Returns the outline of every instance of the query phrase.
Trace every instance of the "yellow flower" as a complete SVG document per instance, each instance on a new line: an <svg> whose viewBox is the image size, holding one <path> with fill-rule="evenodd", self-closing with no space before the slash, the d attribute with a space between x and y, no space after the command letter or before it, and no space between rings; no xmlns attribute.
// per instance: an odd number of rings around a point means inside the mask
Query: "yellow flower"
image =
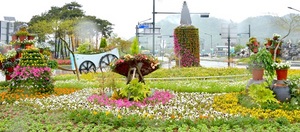
<svg viewBox="0 0 300 132"><path fill-rule="evenodd" d="M110 113L110 111L106 111L106 115L109 115Z"/></svg>
<svg viewBox="0 0 300 132"><path fill-rule="evenodd" d="M93 113L94 115L99 114L95 111L93 111Z"/></svg>
<svg viewBox="0 0 300 132"><path fill-rule="evenodd" d="M121 119L123 117L120 115L118 115L118 118Z"/></svg>

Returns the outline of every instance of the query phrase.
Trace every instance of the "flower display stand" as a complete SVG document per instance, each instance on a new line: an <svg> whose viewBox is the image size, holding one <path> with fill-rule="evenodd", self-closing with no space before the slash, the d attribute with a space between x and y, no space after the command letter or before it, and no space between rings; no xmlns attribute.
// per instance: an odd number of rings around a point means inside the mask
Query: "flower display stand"
<svg viewBox="0 0 300 132"><path fill-rule="evenodd" d="M158 60L146 55L140 54L133 56L129 55L120 58L113 63L112 67L112 71L124 76L127 78L127 83L128 85L133 78L138 78L139 80L139 82L141 82L145 83L144 79L144 75L145 76L151 73L159 68L159 65Z"/></svg>
<svg viewBox="0 0 300 132"><path fill-rule="evenodd" d="M265 82L266 80L265 79L259 80L250 79L247 84L246 86L246 90L248 93L248 90L250 86L250 85L255 84L261 84Z"/></svg>
<svg viewBox="0 0 300 132"><path fill-rule="evenodd" d="M271 88L275 95L275 97L278 101L283 102L289 101L291 97L291 93L290 89L284 81L287 81L285 80L273 80L272 86Z"/></svg>
<svg viewBox="0 0 300 132"><path fill-rule="evenodd" d="M153 69L149 63L145 62L129 61L131 62L125 62L117 66L113 71L127 77L127 84L129 84L132 79L135 78L139 78L139 82L141 82L145 83L144 78L145 75L147 75L152 72L158 69L156 68Z"/></svg>

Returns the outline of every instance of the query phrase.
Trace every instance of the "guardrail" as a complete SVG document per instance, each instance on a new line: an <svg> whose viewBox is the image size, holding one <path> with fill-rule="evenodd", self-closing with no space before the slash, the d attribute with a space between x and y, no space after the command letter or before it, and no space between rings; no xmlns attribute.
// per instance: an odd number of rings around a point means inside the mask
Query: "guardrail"
<svg viewBox="0 0 300 132"><path fill-rule="evenodd" d="M164 81L168 81L183 80L201 80L216 79L229 79L241 77L251 76L251 74L241 74L243 75L238 75L222 76L214 76L198 77L179 77L163 78L145 78L145 80L149 80L153 81L157 80Z"/></svg>

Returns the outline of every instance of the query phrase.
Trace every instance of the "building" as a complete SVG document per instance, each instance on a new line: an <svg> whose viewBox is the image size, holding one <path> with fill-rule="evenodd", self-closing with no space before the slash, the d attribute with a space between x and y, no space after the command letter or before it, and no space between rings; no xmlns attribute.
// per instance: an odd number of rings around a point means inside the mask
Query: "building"
<svg viewBox="0 0 300 132"><path fill-rule="evenodd" d="M3 22L1 19L0 22L0 43L7 44L12 40L11 35L16 31L19 26L23 24L23 22L15 22L15 18L13 17L6 17L5 15Z"/></svg>

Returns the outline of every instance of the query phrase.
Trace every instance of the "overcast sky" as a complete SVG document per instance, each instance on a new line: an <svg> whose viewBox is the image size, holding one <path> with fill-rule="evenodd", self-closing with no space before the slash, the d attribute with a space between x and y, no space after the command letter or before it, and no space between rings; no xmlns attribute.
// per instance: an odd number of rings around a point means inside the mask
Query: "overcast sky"
<svg viewBox="0 0 300 132"><path fill-rule="evenodd" d="M153 5L153 0L1 0L0 15L0 20L4 20L3 16L11 16L15 17L17 21L23 21L28 22L33 15L38 15L49 10L51 6L56 6L61 7L65 4L73 1L77 2L83 6L81 9L85 11L86 15L92 15L98 18L107 20L114 24L114 32L120 37L127 39L135 35L135 25L140 21L142 21L152 17ZM210 17L222 18L227 20L231 20L238 23L248 17L267 15L267 14L272 15L280 16L291 13L300 13L296 11L286 8L289 6L300 10L300 0L186 0L190 12L210 13ZM184 0L155 0L155 5L156 12L180 12ZM158 14L156 16L156 22L166 17L166 15Z"/></svg>

